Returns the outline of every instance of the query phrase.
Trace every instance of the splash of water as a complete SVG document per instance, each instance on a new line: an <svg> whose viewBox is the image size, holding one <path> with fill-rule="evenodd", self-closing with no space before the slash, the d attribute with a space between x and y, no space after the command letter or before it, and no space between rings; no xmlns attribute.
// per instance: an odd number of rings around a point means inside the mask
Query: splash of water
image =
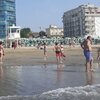
<svg viewBox="0 0 100 100"><path fill-rule="evenodd" d="M61 88L59 89L46 92L43 93L39 95L29 96L4 96L0 97L0 100L100 100L100 84L96 85L88 86L90 85L86 86L82 87L83 86L79 87L75 87Z"/></svg>

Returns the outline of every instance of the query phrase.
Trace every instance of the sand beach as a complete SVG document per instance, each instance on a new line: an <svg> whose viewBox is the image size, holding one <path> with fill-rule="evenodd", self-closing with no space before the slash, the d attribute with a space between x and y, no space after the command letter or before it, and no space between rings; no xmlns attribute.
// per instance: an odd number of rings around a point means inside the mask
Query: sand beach
<svg viewBox="0 0 100 100"><path fill-rule="evenodd" d="M3 62L3 65L14 66L22 66L26 65L24 66L30 65L45 64L56 64L56 60L55 53L53 50L53 47L48 47L47 52L47 61L44 61L43 56L43 50L40 50L34 47L23 47L21 48L16 48L15 50L12 48L5 48L5 54ZM85 63L85 58L84 60L83 52L80 46L78 46L70 48L67 45L66 47L65 45L64 50L66 57L65 61L63 63L67 65L80 65ZM94 62L96 62L97 52L97 48L100 46L93 46L93 52Z"/></svg>

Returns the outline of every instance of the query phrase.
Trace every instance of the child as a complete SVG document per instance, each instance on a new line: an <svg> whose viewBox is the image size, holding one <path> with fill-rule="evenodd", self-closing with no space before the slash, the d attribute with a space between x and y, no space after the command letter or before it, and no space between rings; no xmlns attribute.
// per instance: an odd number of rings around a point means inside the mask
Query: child
<svg viewBox="0 0 100 100"><path fill-rule="evenodd" d="M2 65L2 61L4 54L4 49L2 43L2 41L0 41L0 62Z"/></svg>
<svg viewBox="0 0 100 100"><path fill-rule="evenodd" d="M64 48L62 42L60 44L61 51L61 55L64 60L66 56L65 56L64 52Z"/></svg>

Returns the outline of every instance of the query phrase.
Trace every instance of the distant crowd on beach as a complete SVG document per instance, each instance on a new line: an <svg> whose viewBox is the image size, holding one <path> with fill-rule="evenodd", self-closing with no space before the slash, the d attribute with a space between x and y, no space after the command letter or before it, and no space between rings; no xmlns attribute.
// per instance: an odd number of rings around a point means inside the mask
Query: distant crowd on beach
<svg viewBox="0 0 100 100"><path fill-rule="evenodd" d="M93 68L93 60L92 45L92 38L93 37L89 36L85 39L84 40L81 44L82 45L80 45L83 50L83 54L84 54L86 61L86 65L85 63L86 67L86 71L94 71ZM64 51L64 47L62 42L58 43L59 42L55 42L55 44L53 48L53 50L55 53L56 59L58 64L59 63L63 63L63 62L66 58L65 52ZM40 44L37 45L37 49L39 49L43 50L44 57L44 61L46 61L48 57L47 54L47 44L44 42L42 45ZM0 63L2 64L3 57L5 54L3 44L0 40ZM97 59L98 63L100 60L100 48L98 48L97 53L98 54ZM12 48L16 49L16 48L18 44L17 42L13 42L12 44ZM69 47L72 48L70 47L75 47L75 42L69 42Z"/></svg>

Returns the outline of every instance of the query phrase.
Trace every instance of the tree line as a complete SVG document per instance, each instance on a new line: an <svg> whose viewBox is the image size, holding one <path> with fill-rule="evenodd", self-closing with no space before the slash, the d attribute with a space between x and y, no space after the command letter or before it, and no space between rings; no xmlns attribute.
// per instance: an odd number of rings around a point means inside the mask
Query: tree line
<svg viewBox="0 0 100 100"><path fill-rule="evenodd" d="M40 32L32 32L30 28L23 28L23 30L22 28L20 32L21 38L27 38L31 37L32 38L37 37L41 37L46 36L47 38L47 36L46 32L41 30ZM35 34L38 34L36 37Z"/></svg>

